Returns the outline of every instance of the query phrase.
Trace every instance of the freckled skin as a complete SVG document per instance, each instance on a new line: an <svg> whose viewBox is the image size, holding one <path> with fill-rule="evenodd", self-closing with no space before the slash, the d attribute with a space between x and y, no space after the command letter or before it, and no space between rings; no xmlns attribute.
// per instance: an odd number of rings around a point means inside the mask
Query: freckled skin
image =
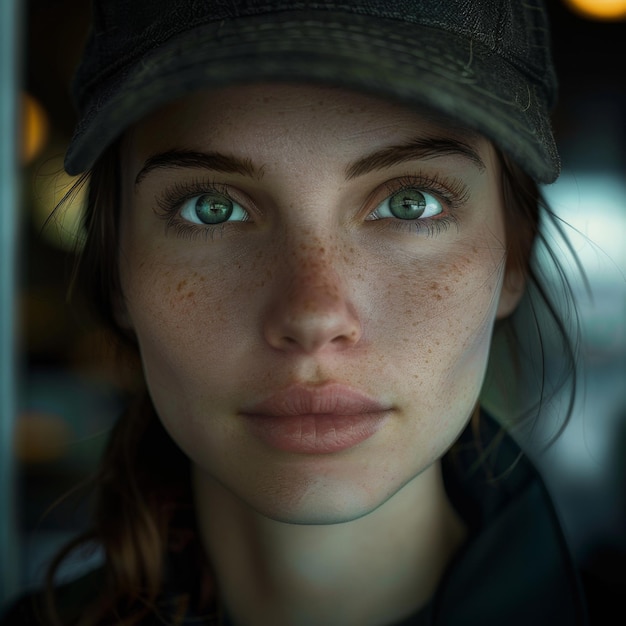
<svg viewBox="0 0 626 626"><path fill-rule="evenodd" d="M334 90L312 99L306 88L275 87L270 95L261 86L224 89L216 94L195 93L137 125L125 140L120 269L125 306L140 347L147 382L162 423L193 462L201 483L220 485L249 507L273 519L303 523L347 521L377 509L404 486L417 480L447 450L469 419L481 387L494 319L511 311L517 297L502 290L505 261L503 218L494 151L484 139L478 147L487 168L483 171L450 157L400 165L346 182L346 164L380 148L401 143L426 131L445 134L445 129L417 113L365 96ZM379 433L354 448L321 457L277 452L254 438L237 415L241 409L294 382L316 384L337 380L394 406L394 415ZM164 228L153 207L170 184L202 178L202 171L177 168L148 174L136 189L133 182L146 157L173 147L219 152L248 158L264 170L261 179L212 172L204 177L236 189L250 215L250 221L228 223L216 237L185 237ZM379 188L377 203L383 202L385 182L415 172L459 178L468 187L470 200L458 211L458 224L431 236L364 219L377 207L368 199Z"/></svg>

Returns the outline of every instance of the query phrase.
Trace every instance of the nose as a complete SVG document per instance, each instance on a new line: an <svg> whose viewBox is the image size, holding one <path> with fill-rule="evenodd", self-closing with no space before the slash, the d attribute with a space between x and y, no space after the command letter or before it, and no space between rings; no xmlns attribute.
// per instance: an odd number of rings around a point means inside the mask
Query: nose
<svg viewBox="0 0 626 626"><path fill-rule="evenodd" d="M333 261L334 255L324 246L301 246L299 252L286 261L278 271L280 278L275 284L275 292L265 313L264 326L265 339L272 347L284 351L312 354L322 351L339 351L354 346L361 338L362 326L356 309L350 299L345 282Z"/></svg>

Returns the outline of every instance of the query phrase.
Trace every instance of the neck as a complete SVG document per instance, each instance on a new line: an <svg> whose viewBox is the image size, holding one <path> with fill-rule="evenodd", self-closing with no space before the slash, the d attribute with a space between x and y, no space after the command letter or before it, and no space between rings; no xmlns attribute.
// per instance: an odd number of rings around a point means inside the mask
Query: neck
<svg viewBox="0 0 626 626"><path fill-rule="evenodd" d="M338 524L308 525L282 523L259 514L197 469L193 475L201 537L217 577L218 587L227 612L236 626L253 626L270 623L279 626L347 625L372 626L391 623L420 609L431 597L448 562L463 540L465 531L445 494L438 462L415 478L377 509L355 520Z"/></svg>

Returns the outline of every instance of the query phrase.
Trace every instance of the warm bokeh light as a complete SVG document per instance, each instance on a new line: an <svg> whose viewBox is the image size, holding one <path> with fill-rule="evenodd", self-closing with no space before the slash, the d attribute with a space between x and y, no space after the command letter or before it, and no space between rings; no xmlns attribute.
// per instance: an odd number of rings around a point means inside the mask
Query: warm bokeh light
<svg viewBox="0 0 626 626"><path fill-rule="evenodd" d="M33 211L34 226L48 242L63 249L72 251L78 248L81 242L81 220L83 208L86 198L86 185L75 188L72 194L59 206L60 202L73 187L79 178L70 176L64 172L61 158L47 160L38 170L34 184Z"/></svg>
<svg viewBox="0 0 626 626"><path fill-rule="evenodd" d="M24 463L42 463L61 459L67 452L69 443L72 438L71 430L67 422L61 416L37 411L30 411L20 414L16 423L15 450L17 458Z"/></svg>
<svg viewBox="0 0 626 626"><path fill-rule="evenodd" d="M622 20L626 19L626 0L564 0L566 5L578 13L587 18L603 20Z"/></svg>
<svg viewBox="0 0 626 626"><path fill-rule="evenodd" d="M22 163L26 165L34 160L41 152L48 138L49 130L48 116L40 103L30 95L26 93L22 95L22 134L21 157Z"/></svg>

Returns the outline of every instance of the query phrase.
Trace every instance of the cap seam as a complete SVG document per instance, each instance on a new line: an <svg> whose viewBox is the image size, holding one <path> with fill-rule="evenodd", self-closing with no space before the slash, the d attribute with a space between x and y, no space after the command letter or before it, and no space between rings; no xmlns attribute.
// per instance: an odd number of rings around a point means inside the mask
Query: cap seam
<svg viewBox="0 0 626 626"><path fill-rule="evenodd" d="M178 36L183 36L189 32L187 30L173 32L156 44L149 46L137 53L124 57L120 62L102 69L99 73L94 75L84 87L82 97L78 98L79 103L91 100L87 95L93 90L94 86L103 81L108 81L117 75L126 76L129 72L123 72L124 68L130 68L137 65L139 59L159 48L165 43ZM355 23L325 22L310 19L305 21L299 20L282 23L281 27L306 26L319 26L327 34L329 30L343 33L347 30L372 37L372 32ZM507 55L499 53L489 46L485 44L480 40L475 41L486 50L505 60L523 74L532 78L534 82L541 84L545 91L549 91L541 78L533 72L528 72L526 67L521 67ZM266 30L281 31L273 24L268 24ZM456 40L461 40L458 34L446 32L446 35L452 35ZM191 27L209 26L210 22ZM436 27L421 25L432 30L437 30ZM395 37L393 33L383 33L387 36ZM259 29L255 28L248 28L248 31ZM384 45L379 47L384 49ZM411 53L407 50L407 54Z"/></svg>

